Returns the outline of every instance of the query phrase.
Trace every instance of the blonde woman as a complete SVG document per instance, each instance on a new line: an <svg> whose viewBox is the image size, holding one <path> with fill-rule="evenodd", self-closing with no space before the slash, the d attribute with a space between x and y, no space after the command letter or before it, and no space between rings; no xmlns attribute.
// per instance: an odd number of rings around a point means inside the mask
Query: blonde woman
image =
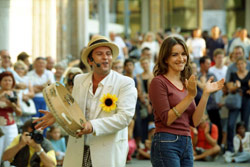
<svg viewBox="0 0 250 167"><path fill-rule="evenodd" d="M19 76L23 80L24 88L19 90L18 95L20 99L20 106L22 110L23 114L21 117L17 117L17 122L18 126L22 126L27 120L30 120L32 115L36 113L36 109L34 105L34 103L32 99L34 96L34 92L33 87L29 81L29 80L26 75L28 71L28 68L26 64L22 61L17 61L14 65L14 69Z"/></svg>

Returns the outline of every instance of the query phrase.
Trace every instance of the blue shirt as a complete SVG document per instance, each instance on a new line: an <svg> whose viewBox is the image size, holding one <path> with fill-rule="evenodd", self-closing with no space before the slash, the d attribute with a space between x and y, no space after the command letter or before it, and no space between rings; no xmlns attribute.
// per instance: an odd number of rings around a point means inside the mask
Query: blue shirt
<svg viewBox="0 0 250 167"><path fill-rule="evenodd" d="M58 140L54 140L52 139L50 140L55 151L58 152L58 151L62 152L66 152L66 144L65 139L63 136L62 138Z"/></svg>

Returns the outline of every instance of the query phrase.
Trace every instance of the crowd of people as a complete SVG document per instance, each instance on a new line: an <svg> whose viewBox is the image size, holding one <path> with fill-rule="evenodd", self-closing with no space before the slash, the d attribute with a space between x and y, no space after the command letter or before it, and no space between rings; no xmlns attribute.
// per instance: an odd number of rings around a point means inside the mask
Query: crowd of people
<svg viewBox="0 0 250 167"><path fill-rule="evenodd" d="M92 102L87 100L86 108L82 108L88 121L85 129L80 132L79 136L84 135L84 157L81 156L80 163L89 164L104 164L96 159L100 151L94 151L95 146L100 145L91 141L103 140L104 153L108 148L116 153L117 149L109 146L111 141L118 142L116 147L120 147L126 134L128 139L128 154L125 160L128 164L133 157L139 159L151 159L153 166L157 166L161 163L171 164L175 166L180 163L185 166L192 166L194 160L201 160L210 161L222 154L226 162L246 162L250 160L250 139L249 135L250 125L249 121L250 115L250 42L246 29L237 29L231 40L220 33L219 27L213 26L210 33L202 31L198 28L193 30L189 36L183 36L178 32L140 34L130 40L124 40L112 31L109 40L93 34L88 46L81 53L81 59L71 62L65 61L57 62L51 57L37 57L31 65L30 56L24 52L19 54L16 61L13 65L8 50L0 50L1 65L0 70L0 159L2 166L15 165L20 163L24 165L31 164L41 164L48 166L62 165L65 156L67 141L71 144L75 142L65 133L63 129L55 124L48 127L40 125L43 129L41 142L36 141L33 137L38 132L34 127L34 119L38 118L42 121L49 117L46 104L42 92L48 84L59 82L64 85L79 103L83 102L79 94L85 94L97 104L103 90L106 83L117 86L111 90L118 96L117 113L108 113L100 114L96 117L85 114L98 108L91 107ZM88 74L93 75L93 81L88 81L85 86L94 91L82 91L79 83L83 82L83 78L87 80L92 78ZM118 165L110 159L117 158L123 162L123 158L107 154L107 164ZM137 99L133 100L135 96L130 84L132 79L138 95ZM177 149L184 154L179 158L173 150ZM104 63L101 57L104 54L108 55ZM126 106L124 101L119 102L123 99L131 103ZM111 79L111 75L117 78L117 82ZM97 135L108 135L100 139ZM76 77L79 73L84 78ZM169 156L176 157L169 160ZM112 68L110 73L108 65ZM184 140L188 145L183 145ZM102 130L101 126L107 128ZM126 77L121 79L121 75ZM130 97L126 97L131 92ZM78 147L78 143L74 148Z"/></svg>

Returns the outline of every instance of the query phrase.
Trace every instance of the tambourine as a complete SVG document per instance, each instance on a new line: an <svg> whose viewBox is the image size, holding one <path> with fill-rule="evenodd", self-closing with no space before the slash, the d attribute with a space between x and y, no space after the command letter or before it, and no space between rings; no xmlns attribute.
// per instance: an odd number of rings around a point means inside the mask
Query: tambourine
<svg viewBox="0 0 250 167"><path fill-rule="evenodd" d="M69 91L61 84L57 82L50 85L43 89L43 93L45 101L49 109L49 110L53 115L58 123L68 134L72 136L77 137L76 132L84 127L81 125L86 122L86 120L82 111L79 106L71 95Z"/></svg>

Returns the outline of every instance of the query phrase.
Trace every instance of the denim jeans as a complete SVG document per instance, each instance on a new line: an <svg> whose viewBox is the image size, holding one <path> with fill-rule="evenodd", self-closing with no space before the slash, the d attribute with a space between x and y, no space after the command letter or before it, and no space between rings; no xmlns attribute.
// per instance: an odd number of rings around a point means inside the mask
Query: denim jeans
<svg viewBox="0 0 250 167"><path fill-rule="evenodd" d="M246 127L246 131L249 131L249 126L250 110L250 98L243 96L242 101L242 108L241 117L241 121L242 121L244 122Z"/></svg>
<svg viewBox="0 0 250 167"><path fill-rule="evenodd" d="M153 166L154 167L193 167L193 153L192 146L191 137L178 135L167 133L156 133L154 136L152 143L151 150L151 162Z"/></svg>
<svg viewBox="0 0 250 167"><path fill-rule="evenodd" d="M234 109L236 110L229 110L228 123L228 128L227 133L228 131L227 138L227 150L233 152L234 152L233 139L233 138L235 134L235 128L237 119L240 113L240 110L238 109Z"/></svg>
<svg viewBox="0 0 250 167"><path fill-rule="evenodd" d="M249 162L250 160L250 152L246 152L242 151L244 152L239 152L233 157L235 161L235 162L240 163L245 162Z"/></svg>

